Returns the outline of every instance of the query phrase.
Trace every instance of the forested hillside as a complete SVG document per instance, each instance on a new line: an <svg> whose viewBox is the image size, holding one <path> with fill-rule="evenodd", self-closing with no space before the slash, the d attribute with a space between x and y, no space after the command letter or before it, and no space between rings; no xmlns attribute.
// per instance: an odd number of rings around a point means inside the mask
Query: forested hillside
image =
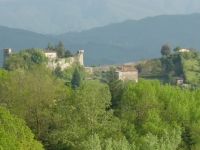
<svg viewBox="0 0 200 150"><path fill-rule="evenodd" d="M61 150L65 149L78 150L98 149L101 150L122 150L153 150L157 149L182 150L186 150L190 149L197 150L200 148L200 129L199 125L200 119L200 96L200 89L192 91L186 89L184 90L177 86L172 86L168 84L163 85L159 81L139 79L138 83L128 82L122 82L114 78L112 68L104 81L92 80L86 80L83 74L84 70L79 66L74 66L63 71L61 77L59 72L46 70L41 64L35 65L28 69L17 69L10 72L0 68L0 98L1 112L7 112L0 117L6 120L9 115L7 111L16 116L24 120L35 136L35 139L42 142L45 149L50 150ZM9 123L13 127L20 128L23 123L18 125L17 120ZM66 82L66 73L71 72L71 82ZM6 129L7 123L0 126L6 127L3 133L7 134L11 131ZM7 141L11 141L13 137L7 135ZM25 136L31 139L33 136L29 134ZM23 143L18 143L18 147L23 146ZM7 146L0 144L3 149ZM21 135L21 131L16 134ZM39 147L42 149L38 142Z"/></svg>
<svg viewBox="0 0 200 150"><path fill-rule="evenodd" d="M183 47L188 48L192 46L198 50L200 47L199 41L200 39L199 37L200 29L199 30L200 22L198 21L200 18L200 14L193 14L191 15L164 15L155 17L151 17L136 21L130 20L120 23L113 24L103 27L96 28L80 32L68 32L68 33L56 36L39 34L22 30L6 28L1 26L0 31L0 38L2 42L0 49L7 47L11 47L14 51L18 51L25 48L32 48L34 47L45 48L48 42L49 42L53 45L57 43L60 39L64 44L66 49L72 50L72 52L81 49L85 49L84 59L85 65L100 64L109 64L136 61L140 60L142 58L151 58L160 57L160 48L164 43L168 43L172 47L179 45ZM0 60L2 61L2 51Z"/></svg>
<svg viewBox="0 0 200 150"><path fill-rule="evenodd" d="M127 80L123 82L115 77L115 69L111 68L107 73L103 73L101 77L98 73L92 74L87 73L83 66L75 64L62 71L59 66L54 70L48 70L45 65L46 60L41 50L33 49L23 50L7 57L5 62L5 69L0 68L0 125L3 138L0 139L0 148L5 149L24 149L24 147L31 150L33 149L60 150L68 149L73 150L111 150L171 150L199 150L200 146L200 95L199 82L193 82L187 74L189 71L198 71L195 66L189 70L184 64L189 64L192 58L196 64L200 54L196 51L178 53L180 46L175 48L175 52L171 54L169 46L166 43L161 49L162 57L159 59L147 60L138 68L140 72L156 75L162 74L169 79L174 76L184 74L187 84L192 84L196 87L190 86L186 87L173 85L155 80L149 80L140 78L137 83ZM4 143L12 143L8 145ZM197 80L199 81L199 74Z"/></svg>

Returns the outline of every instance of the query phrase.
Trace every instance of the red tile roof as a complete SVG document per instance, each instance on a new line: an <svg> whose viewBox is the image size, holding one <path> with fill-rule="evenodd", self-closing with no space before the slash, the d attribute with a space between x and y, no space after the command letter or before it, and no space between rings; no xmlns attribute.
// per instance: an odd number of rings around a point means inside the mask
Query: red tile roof
<svg viewBox="0 0 200 150"><path fill-rule="evenodd" d="M176 80L183 80L183 77L176 77Z"/></svg>
<svg viewBox="0 0 200 150"><path fill-rule="evenodd" d="M57 52L52 50L46 49L42 51L44 51L44 53L55 53Z"/></svg>
<svg viewBox="0 0 200 150"><path fill-rule="evenodd" d="M116 72L132 72L135 71L133 72L138 71L135 67L128 65L124 66L118 66L116 70Z"/></svg>

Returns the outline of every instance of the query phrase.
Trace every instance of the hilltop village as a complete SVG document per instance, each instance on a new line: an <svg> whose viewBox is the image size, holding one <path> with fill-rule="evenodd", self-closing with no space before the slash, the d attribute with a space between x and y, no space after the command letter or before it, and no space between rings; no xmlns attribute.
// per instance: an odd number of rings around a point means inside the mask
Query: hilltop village
<svg viewBox="0 0 200 150"><path fill-rule="evenodd" d="M56 51L56 46L55 48L50 45L48 45L46 49L42 50L38 50L48 59L44 59L46 67L51 70L60 70L60 74L61 74L67 70L74 70L74 66L78 65L83 67L85 71L84 79L99 79L99 80L103 79L112 67L115 71L115 77L120 80L125 81L127 80L137 82L139 77L147 79L156 79L163 83L169 83L173 85L179 85L183 87L190 86L194 87L198 86L199 81L198 80L198 73L196 77L192 75L194 71L190 70L185 70L191 62L193 70L199 69L198 68L196 63L199 59L199 53L195 50L191 50L179 47L174 48L174 53L169 52L169 45L163 44L161 51L162 57L157 59L142 59L138 62L131 62L122 64L118 64L99 66L84 66L84 50L78 50L76 54L72 55L70 51L68 50L64 53L62 58L58 56L61 55L61 51ZM9 70L9 67L13 67L15 65L7 63L6 58L10 58L16 55L18 53L12 53L11 48L4 48L4 55L5 67ZM24 57L28 54L32 53L31 50L27 50L27 54ZM19 52L20 55L26 51ZM32 51L37 51L36 49L32 49ZM70 75L67 78L69 82ZM42 60L38 56L38 60ZM62 43L58 43L61 45L62 48ZM35 62L39 62L36 59ZM72 78L72 72L71 75Z"/></svg>
<svg viewBox="0 0 200 150"><path fill-rule="evenodd" d="M45 56L48 60L46 63L46 67L51 70L54 70L59 67L61 70L62 71L76 64L77 64L85 68L85 71L90 74L93 74L94 72L98 72L100 71L104 73L110 70L108 69L111 67L112 67L116 68L115 72L115 76L120 80L129 80L137 82L138 80L138 70L132 65L128 65L122 64L109 66L97 67L96 66L93 70L93 67L84 67L84 65L83 59L84 51L85 50L78 50L76 54L72 57L62 58L58 58L57 53L58 52L49 49L41 50L41 52L43 52ZM4 60L6 60L6 58L12 55L12 51L11 48L4 48ZM107 68L107 70L106 70L102 68Z"/></svg>
<svg viewBox="0 0 200 150"><path fill-rule="evenodd" d="M57 70L58 68L62 71L70 69L68 68L73 68L74 65L78 65L83 67L85 71L89 76L84 78L89 79L93 78L100 79L105 76L105 74L111 69L109 68L114 68L115 72L115 77L120 80L124 81L128 80L132 81L137 82L139 77L149 79L156 79L163 83L169 83L174 85L189 86L185 83L189 83L189 85L197 86L197 84L193 84L193 82L199 82L192 78L188 77L188 73L184 73L183 68L182 70L183 64L182 63L190 58L195 58L191 55L195 55L196 59L198 60L199 55L197 51L191 52L187 49L176 47L175 54L163 54L163 57L160 59L144 59L138 62L131 62L122 64L118 64L99 66L84 66L84 50L78 50L75 55L70 54L68 57L60 58L58 56L57 51L48 48L40 51L44 54L48 61L46 61L46 67L51 70ZM7 57L12 56L11 48L4 48L4 61ZM194 68L194 65L191 67ZM15 54L17 53L12 53Z"/></svg>

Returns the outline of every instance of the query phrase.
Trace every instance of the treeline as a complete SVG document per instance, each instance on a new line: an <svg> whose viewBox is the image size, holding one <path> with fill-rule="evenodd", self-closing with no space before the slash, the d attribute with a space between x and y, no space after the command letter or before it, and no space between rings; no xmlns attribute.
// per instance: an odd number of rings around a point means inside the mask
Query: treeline
<svg viewBox="0 0 200 150"><path fill-rule="evenodd" d="M3 65L6 70L13 71L17 69L22 69L26 70L30 69L30 67L35 65L39 66L46 65L46 64L48 60L44 53L41 49L37 48L34 48L30 49L26 49L19 51L21 52L12 53L6 58Z"/></svg>
<svg viewBox="0 0 200 150"><path fill-rule="evenodd" d="M60 41L59 42L57 45L53 46L52 46L50 42L48 44L46 48L47 49L52 50L57 52L57 57L60 58L64 58L73 57L73 55L70 50L66 50L64 47L63 43Z"/></svg>

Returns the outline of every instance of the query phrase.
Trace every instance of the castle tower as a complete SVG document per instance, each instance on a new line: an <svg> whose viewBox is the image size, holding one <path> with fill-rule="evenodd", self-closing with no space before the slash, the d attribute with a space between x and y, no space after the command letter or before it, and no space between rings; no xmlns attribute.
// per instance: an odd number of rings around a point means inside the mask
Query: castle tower
<svg viewBox="0 0 200 150"><path fill-rule="evenodd" d="M79 63L80 63L80 65L84 66L83 58L84 50L78 50L77 54Z"/></svg>
<svg viewBox="0 0 200 150"><path fill-rule="evenodd" d="M11 48L5 48L3 49L4 51L4 62L5 60L11 53Z"/></svg>

